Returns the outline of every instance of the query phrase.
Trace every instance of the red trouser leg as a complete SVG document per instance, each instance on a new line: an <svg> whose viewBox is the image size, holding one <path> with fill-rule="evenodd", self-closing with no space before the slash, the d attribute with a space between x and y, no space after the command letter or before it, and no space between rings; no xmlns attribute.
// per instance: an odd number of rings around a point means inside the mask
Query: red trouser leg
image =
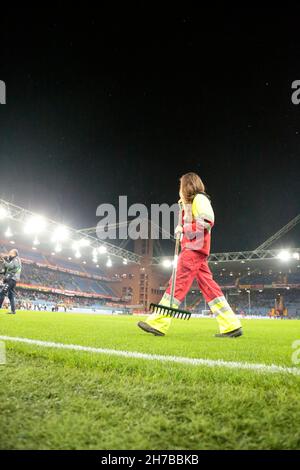
<svg viewBox="0 0 300 470"><path fill-rule="evenodd" d="M208 265L207 259L206 257L199 260L199 262L197 271L196 276L199 287L207 303L208 303L218 297L222 297L224 295L221 289L218 284L214 280L212 274Z"/></svg>
<svg viewBox="0 0 300 470"><path fill-rule="evenodd" d="M196 276L198 283L200 289L209 306L212 313L216 315L219 326L220 333L226 333L237 329L241 327L241 324L238 318L234 313L227 301L220 287L213 279L213 277L208 265L207 259L205 257L199 264Z"/></svg>
<svg viewBox="0 0 300 470"><path fill-rule="evenodd" d="M198 262L199 253L195 251L186 249L181 252L178 259L174 298L174 303L178 305L182 302L190 289L197 272L198 268L199 260ZM171 294L172 277L169 282L169 285L166 291L167 296Z"/></svg>
<svg viewBox="0 0 300 470"><path fill-rule="evenodd" d="M174 297L172 305L173 308L178 308L188 292L192 284L196 274L197 264L195 261L195 252L190 250L183 250L179 256L177 266L177 273L175 287ZM171 323L171 318L159 313L155 312L146 319L146 323L155 329L165 334L167 333ZM169 286L159 303L166 306L170 306L171 300L171 292L172 278L169 283Z"/></svg>

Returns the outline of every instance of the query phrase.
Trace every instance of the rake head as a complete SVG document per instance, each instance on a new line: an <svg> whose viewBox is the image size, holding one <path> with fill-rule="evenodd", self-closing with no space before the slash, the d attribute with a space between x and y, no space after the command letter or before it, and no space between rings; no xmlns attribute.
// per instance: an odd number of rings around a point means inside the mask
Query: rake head
<svg viewBox="0 0 300 470"><path fill-rule="evenodd" d="M154 313L156 313L175 318L184 319L189 320L191 316L191 313L187 311L174 308L157 304L151 303L150 306L150 311Z"/></svg>

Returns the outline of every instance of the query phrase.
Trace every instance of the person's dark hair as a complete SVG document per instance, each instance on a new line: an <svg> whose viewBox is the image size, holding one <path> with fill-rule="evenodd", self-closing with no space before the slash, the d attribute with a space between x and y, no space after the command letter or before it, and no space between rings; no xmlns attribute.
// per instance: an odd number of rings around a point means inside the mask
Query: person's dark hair
<svg viewBox="0 0 300 470"><path fill-rule="evenodd" d="M197 194L201 193L205 193L205 186L201 179L196 173L191 172L184 175L180 178L180 189L183 196L185 202L188 203L192 203L193 200Z"/></svg>

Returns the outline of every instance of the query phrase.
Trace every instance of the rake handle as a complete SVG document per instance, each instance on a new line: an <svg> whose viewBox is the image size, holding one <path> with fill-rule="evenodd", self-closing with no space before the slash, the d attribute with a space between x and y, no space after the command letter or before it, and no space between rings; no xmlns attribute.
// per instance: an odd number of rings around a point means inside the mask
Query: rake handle
<svg viewBox="0 0 300 470"><path fill-rule="evenodd" d="M175 250L173 264L172 279L171 292L170 303L170 307L172 307L174 299L175 290L177 273L177 265L179 253L181 237L181 234L177 234L176 237ZM183 208L181 203L179 203L179 205L178 225L182 225L182 214Z"/></svg>

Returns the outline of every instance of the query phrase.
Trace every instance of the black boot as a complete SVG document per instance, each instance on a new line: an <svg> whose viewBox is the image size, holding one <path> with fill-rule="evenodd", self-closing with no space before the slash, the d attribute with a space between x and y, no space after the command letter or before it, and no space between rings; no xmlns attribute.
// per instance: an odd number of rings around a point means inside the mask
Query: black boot
<svg viewBox="0 0 300 470"><path fill-rule="evenodd" d="M225 333L216 334L215 337L220 338L227 338L225 337L234 338L239 337L243 335L242 327L237 329L233 330L229 332Z"/></svg>
<svg viewBox="0 0 300 470"><path fill-rule="evenodd" d="M137 324L142 330L146 332L151 333L156 336L165 336L165 334L154 328L153 328L145 322L138 322L138 324Z"/></svg>

